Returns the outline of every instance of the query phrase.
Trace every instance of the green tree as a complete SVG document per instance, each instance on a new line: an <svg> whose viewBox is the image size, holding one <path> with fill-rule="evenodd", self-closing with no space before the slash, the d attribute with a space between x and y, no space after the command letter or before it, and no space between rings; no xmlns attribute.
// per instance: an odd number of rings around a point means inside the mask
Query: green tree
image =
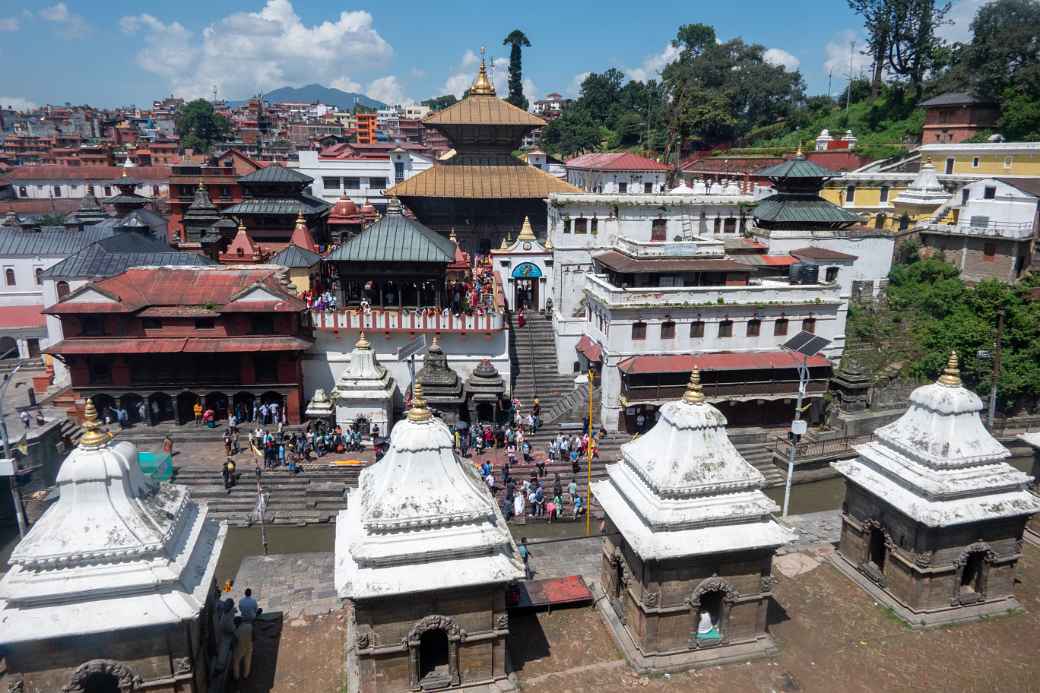
<svg viewBox="0 0 1040 693"><path fill-rule="evenodd" d="M213 144L225 141L231 137L231 125L222 115L215 113L211 103L203 99L197 99L187 103L178 111L175 121L175 130L179 137L182 148L190 148L198 152L205 153L209 151Z"/></svg>
<svg viewBox="0 0 1040 693"><path fill-rule="evenodd" d="M864 53L871 56L872 62L872 77L870 83L870 92L872 97L877 97L881 88L883 72L887 61L889 48L892 38L892 19L889 0L848 0L849 7L863 18L867 37L867 49Z"/></svg>
<svg viewBox="0 0 1040 693"><path fill-rule="evenodd" d="M1035 98L1040 88L1040 4L1037 0L996 0L983 6L978 12L972 24L973 38L965 50L964 61L980 95L991 98L1001 98L1009 88L1019 86Z"/></svg>
<svg viewBox="0 0 1040 693"><path fill-rule="evenodd" d="M889 0L891 11L891 34L888 57L888 65L893 75L908 81L916 97L920 96L926 74L934 68L941 43L936 34L938 28L945 23L945 17L951 7L950 2L937 7L934 0Z"/></svg>
<svg viewBox="0 0 1040 693"><path fill-rule="evenodd" d="M503 41L503 45L510 45L510 59L508 71L508 84L509 94L506 100L513 105L526 110L528 106L528 101L523 93L522 66L522 48L531 46L529 39L521 30L515 29Z"/></svg>
<svg viewBox="0 0 1040 693"><path fill-rule="evenodd" d="M433 111L438 111L448 107L456 103L457 101L456 97L452 94L448 94L421 101L421 105L427 106Z"/></svg>

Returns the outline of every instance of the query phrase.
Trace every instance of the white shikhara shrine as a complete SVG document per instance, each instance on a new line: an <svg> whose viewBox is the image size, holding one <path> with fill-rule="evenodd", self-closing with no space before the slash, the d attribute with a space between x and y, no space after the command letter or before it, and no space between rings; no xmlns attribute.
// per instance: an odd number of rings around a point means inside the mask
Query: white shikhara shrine
<svg viewBox="0 0 1040 693"><path fill-rule="evenodd" d="M348 366L340 376L331 394L331 398L335 406L336 422L342 426L351 425L359 416L367 419L370 423L378 425L383 434L389 430L393 408L395 382L385 367L380 364L368 340L363 331L350 355Z"/></svg>

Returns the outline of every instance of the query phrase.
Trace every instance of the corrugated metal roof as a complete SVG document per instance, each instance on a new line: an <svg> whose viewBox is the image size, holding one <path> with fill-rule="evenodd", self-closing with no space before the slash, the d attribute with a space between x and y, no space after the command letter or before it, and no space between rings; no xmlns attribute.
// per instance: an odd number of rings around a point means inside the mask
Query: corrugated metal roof
<svg viewBox="0 0 1040 693"><path fill-rule="evenodd" d="M65 279L110 277L121 273L132 267L143 266L199 266L216 264L209 258L198 254L175 251L167 246L163 248L156 245L157 241L135 233L124 233L125 238L116 239L106 247L103 241L99 241L70 256L46 270L42 276L49 279Z"/></svg>
<svg viewBox="0 0 1040 693"><path fill-rule="evenodd" d="M270 260L271 264L274 264L289 268L309 268L320 262L321 256L314 252L300 247L294 244L290 244Z"/></svg>
<svg viewBox="0 0 1040 693"><path fill-rule="evenodd" d="M424 125L432 126L473 125L494 125L527 126L531 128L546 126L546 121L495 96L485 95L477 95L467 97L449 107L432 114L423 120Z"/></svg>
<svg viewBox="0 0 1040 693"><path fill-rule="evenodd" d="M162 353L211 353L234 352L286 351L307 350L312 344L308 341L297 337L277 336L252 337L202 338L195 337L173 338L137 338L133 339L115 338L80 338L66 339L44 350L46 353L69 354L139 354Z"/></svg>
<svg viewBox="0 0 1040 693"><path fill-rule="evenodd" d="M338 248L326 257L326 261L361 262L391 262L450 263L454 258L456 243L426 227L419 222L389 211L384 217Z"/></svg>
<svg viewBox="0 0 1040 693"><path fill-rule="evenodd" d="M619 370L628 375L646 373L669 373L690 372L695 365L702 371L727 370L793 369L798 367L802 359L801 355L783 351L752 351L750 352L724 352L678 355L646 355L629 357L618 364ZM832 362L822 356L816 355L808 359L808 367L830 367Z"/></svg>
<svg viewBox="0 0 1040 693"><path fill-rule="evenodd" d="M825 178L832 178L840 175L801 157L796 157L782 163L760 170L755 175L768 178L781 179L810 178L808 179Z"/></svg>
<svg viewBox="0 0 1040 693"><path fill-rule="evenodd" d="M936 96L921 102L919 106L925 107L942 106L967 105L979 103L991 103L973 94L965 92L948 92Z"/></svg>
<svg viewBox="0 0 1040 693"><path fill-rule="evenodd" d="M386 194L402 198L413 197L491 199L544 199L551 193L577 193L581 190L539 169L508 155L492 156L457 155L446 161L441 162L389 189Z"/></svg>
<svg viewBox="0 0 1040 693"><path fill-rule="evenodd" d="M805 258L816 260L849 261L855 261L857 256L823 247L806 247L790 251L790 254L800 259Z"/></svg>
<svg viewBox="0 0 1040 693"><path fill-rule="evenodd" d="M321 200L307 196L299 198L248 198L223 210L224 215L240 215L263 214L283 216L296 216L302 209L305 215L319 213L331 208L331 205Z"/></svg>
<svg viewBox="0 0 1040 693"><path fill-rule="evenodd" d="M569 168L583 170L623 171L669 171L669 166L652 159L627 152L616 152L612 153L591 153L582 155L566 161L565 166Z"/></svg>
<svg viewBox="0 0 1040 693"><path fill-rule="evenodd" d="M815 195L801 195L778 193L761 200L753 210L754 217L760 221L789 223L793 222L814 223L861 223L860 216L835 205Z"/></svg>
<svg viewBox="0 0 1040 693"><path fill-rule="evenodd" d="M614 250L592 256L595 261L613 271L623 273L661 273L684 272L750 272L754 270L745 264L725 258L681 257L664 257L642 258L631 257Z"/></svg>
<svg viewBox="0 0 1040 693"><path fill-rule="evenodd" d="M16 227L0 227L0 258L8 257L49 256L64 257L77 252L90 244L114 234L114 230L108 226L103 227L95 225L86 227L83 231L69 230L62 227L46 227L39 232L28 232Z"/></svg>
<svg viewBox="0 0 1040 693"><path fill-rule="evenodd" d="M312 183L314 179L294 169L290 169L279 165L270 165L241 177L238 180L239 183L290 183L307 184Z"/></svg>

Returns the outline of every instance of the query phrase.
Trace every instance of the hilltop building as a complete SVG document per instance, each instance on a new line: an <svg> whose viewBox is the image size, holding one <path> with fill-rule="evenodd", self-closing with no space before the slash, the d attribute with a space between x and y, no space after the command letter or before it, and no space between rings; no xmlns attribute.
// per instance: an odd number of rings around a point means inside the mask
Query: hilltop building
<svg viewBox="0 0 1040 693"><path fill-rule="evenodd" d="M771 518L780 509L763 492L764 476L742 457L725 433L726 417L706 400L695 365L683 398L662 405L658 422L644 435L621 447L622 461L607 466L608 478L594 483L592 491L605 512L601 585L605 598L596 603L630 664L640 673L680 670L696 665L770 655L777 651L767 631L767 612L771 596L773 555L776 549L794 539L794 533Z"/></svg>
<svg viewBox="0 0 1040 693"><path fill-rule="evenodd" d="M991 101L966 92L947 92L924 101L919 104L925 111L925 120L922 131L922 142L926 144L938 143L957 144L971 138L981 132L996 128L999 116L999 106Z"/></svg>

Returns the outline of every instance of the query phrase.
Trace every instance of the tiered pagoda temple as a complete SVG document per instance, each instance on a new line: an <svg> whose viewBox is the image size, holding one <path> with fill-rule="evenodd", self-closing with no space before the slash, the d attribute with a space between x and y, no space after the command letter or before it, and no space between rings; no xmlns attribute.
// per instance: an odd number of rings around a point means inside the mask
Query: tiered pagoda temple
<svg viewBox="0 0 1040 693"><path fill-rule="evenodd" d="M1023 532L1029 517L1040 510L1040 499L1027 489L1032 479L1005 462L1012 454L988 432L981 419L982 400L963 385L955 353L937 382L914 390L908 411L899 419L875 431L873 440L857 448L859 457L831 464L847 480L841 538L834 561L841 570L914 628L972 620L1020 608L1014 595L1017 564L1022 555Z"/></svg>
<svg viewBox="0 0 1040 693"><path fill-rule="evenodd" d="M768 179L777 192L759 201L753 211L756 227L767 233L771 231L794 230L798 231L843 229L863 222L859 215L844 209L822 198L819 194L826 181L839 175L807 160L799 148L795 158L759 171L756 176Z"/></svg>
<svg viewBox="0 0 1040 693"><path fill-rule="evenodd" d="M336 519L335 586L340 596L348 600L347 691L366 693L427 690L508 690L506 651L509 623L505 597L508 584L523 577L523 566L505 520L474 467L455 457L452 431L427 408L422 386L417 384L411 410L391 431L389 450L380 461L362 471L357 489L350 492L347 507Z"/></svg>
<svg viewBox="0 0 1040 693"><path fill-rule="evenodd" d="M360 420L379 426L380 433L387 433L393 420L395 383L385 367L381 365L366 335L362 331L359 339L350 355L347 367L339 377L331 395L335 408L335 418L338 425L346 427Z"/></svg>
<svg viewBox="0 0 1040 693"><path fill-rule="evenodd" d="M592 491L605 513L601 585L606 597L597 604L632 667L641 672L680 670L702 663L741 660L776 651L767 629L767 609L771 593L772 558L775 550L795 537L770 516L780 508L762 492L765 477L741 456L727 436L724 414L706 401L696 368L683 399L662 405L658 422L648 433L621 447L622 461L607 467L608 479L593 483Z"/></svg>
<svg viewBox="0 0 1040 693"><path fill-rule="evenodd" d="M577 188L513 156L512 152L520 147L525 134L547 124L543 120L497 97L482 60L477 77L465 98L449 107L428 116L423 122L425 126L441 133L453 144L455 155L387 190L386 194L400 199L426 225L446 235L453 227L466 251L486 254L498 245L504 236L520 226L525 216L533 220L536 233L545 237L547 217L546 199L553 192L580 192Z"/></svg>
<svg viewBox="0 0 1040 693"><path fill-rule="evenodd" d="M97 199L93 192L92 186L87 186L86 193L81 200L78 210L70 215L70 221L79 226L87 226L106 220L108 216Z"/></svg>
<svg viewBox="0 0 1040 693"><path fill-rule="evenodd" d="M234 221L223 216L211 199L206 187L200 179L191 203L183 214L182 223L184 231L184 240L178 244L181 249L197 249L212 259L217 260L220 252L224 251L235 234L236 228Z"/></svg>
<svg viewBox="0 0 1040 693"><path fill-rule="evenodd" d="M227 527L208 518L206 505L196 504L184 486L157 483L140 471L136 446L128 442L113 442L101 431L94 405L88 399L82 439L61 466L56 480L59 496L16 547L9 560L10 568L0 583L0 642L5 658L4 690L86 692L148 690L162 693L207 691L214 682L210 658L217 654L219 640L214 609L219 593L214 578Z"/></svg>
<svg viewBox="0 0 1040 693"><path fill-rule="evenodd" d="M224 215L238 220L245 225L253 241L261 245L269 252L277 252L288 244L293 232L297 216L302 212L317 242L323 244L329 242L326 220L331 208L330 204L310 194L309 187L314 179L295 170L276 165L270 165L237 179L245 197L242 201L223 210Z"/></svg>

